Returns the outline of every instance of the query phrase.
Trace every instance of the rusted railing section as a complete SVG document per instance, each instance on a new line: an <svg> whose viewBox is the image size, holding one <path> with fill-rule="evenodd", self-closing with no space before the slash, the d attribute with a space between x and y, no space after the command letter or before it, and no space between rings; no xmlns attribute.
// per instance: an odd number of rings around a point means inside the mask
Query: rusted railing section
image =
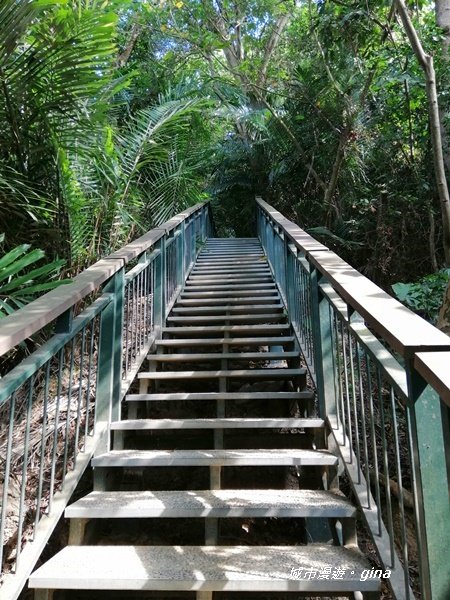
<svg viewBox="0 0 450 600"><path fill-rule="evenodd" d="M288 310L289 316L317 391L319 415L327 420L337 449L383 568L391 570L390 585L395 599L449 600L450 596L449 412L450 402L450 338L409 310L261 199L257 199L258 233Z"/></svg>
<svg viewBox="0 0 450 600"><path fill-rule="evenodd" d="M92 455L109 449L109 421L120 417L122 399L155 339L160 336L161 327L205 240L213 232L209 204L200 204L189 209L87 269L68 284L50 292L14 314L0 320L0 355L11 352L29 338L45 329L46 341L0 380L0 538L2 542L0 561L3 583L0 589L0 599L13 600L17 597L64 509Z"/></svg>

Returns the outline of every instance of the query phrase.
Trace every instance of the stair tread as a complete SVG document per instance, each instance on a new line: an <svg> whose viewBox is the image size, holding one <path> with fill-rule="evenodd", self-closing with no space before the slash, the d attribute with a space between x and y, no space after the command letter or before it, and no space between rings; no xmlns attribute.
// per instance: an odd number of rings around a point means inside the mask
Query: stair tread
<svg viewBox="0 0 450 600"><path fill-rule="evenodd" d="M190 273L191 276L225 275L232 276L230 275L257 274L270 275L271 273L269 267L263 265L259 266L241 265L221 265L215 266L210 264L206 264L193 268Z"/></svg>
<svg viewBox="0 0 450 600"><path fill-rule="evenodd" d="M361 582L361 572L371 567L358 551L347 548L322 545L299 546L115 546L67 546L30 576L30 588L68 589L171 590L284 591L379 590L380 579L367 579ZM317 578L307 579L293 576L292 569L312 570L321 571L327 565L345 572L344 578L335 580Z"/></svg>
<svg viewBox="0 0 450 600"><path fill-rule="evenodd" d="M286 319L285 315L281 312L276 313L264 314L266 313L256 314L232 315L213 315L193 316L189 315L183 316L170 316L165 320L169 323L204 323L202 322L210 323L228 321L231 323L248 323L256 320L262 324L275 320Z"/></svg>
<svg viewBox="0 0 450 600"><path fill-rule="evenodd" d="M153 354L146 356L150 361L163 362L177 361L184 362L198 361L219 360L223 359L230 360L282 360L290 358L295 358L300 356L299 352L295 351L277 352L271 352L248 352L240 353L236 352L228 353L189 353L167 354Z"/></svg>
<svg viewBox="0 0 450 600"><path fill-rule="evenodd" d="M306 490L226 489L224 490L136 491L92 492L66 508L65 518L151 518L162 517L166 518L203 517L277 517L281 518L296 517L351 518L355 516L357 510L348 499L343 496L327 491Z"/></svg>
<svg viewBox="0 0 450 600"><path fill-rule="evenodd" d="M156 342L156 346L186 346L195 345L199 346L204 345L220 345L224 344L233 345L255 345L262 346L281 345L285 343L292 343L296 339L292 336L280 336L276 337L267 337L263 339L261 337L253 338L209 338L205 339L199 338L189 338L170 340L166 339L158 340Z"/></svg>
<svg viewBox="0 0 450 600"><path fill-rule="evenodd" d="M198 264L192 268L190 274L200 274L204 272L225 272L232 273L239 272L237 273L247 272L251 273L258 272L266 272L271 273L267 263L261 263L257 264L247 263L244 268L241 264L236 264L232 262L225 265L219 265L212 263L206 263Z"/></svg>
<svg viewBox="0 0 450 600"><path fill-rule="evenodd" d="M245 283L233 283L229 282L205 284L207 283L205 282L193 284L183 288L185 292L192 292L201 290L208 291L233 291L237 295L243 290L256 290L262 289L266 290L272 288L275 292L276 288L276 283L264 281L265 282L243 284Z"/></svg>
<svg viewBox="0 0 450 600"><path fill-rule="evenodd" d="M196 418L174 419L161 418L159 419L131 419L111 422L111 430L130 430L183 429L240 428L280 428L287 429L310 428L319 428L324 427L324 422L322 419L306 418L227 418Z"/></svg>
<svg viewBox="0 0 450 600"><path fill-rule="evenodd" d="M188 278L186 283L195 282L200 282L202 283L208 280L212 282L221 281L229 282L238 281L236 282L245 281L266 281L273 278L270 271L249 273L244 271L239 271L239 273L225 274L220 273L216 274L191 274Z"/></svg>
<svg viewBox="0 0 450 600"><path fill-rule="evenodd" d="M273 280L271 274L261 276L254 276L244 275L241 277L237 277L229 278L221 276L213 277L205 277L197 276L189 277L185 285L189 287L202 286L206 284L211 284L211 288L215 285L219 285L238 284L244 282L249 282L249 284L258 284Z"/></svg>
<svg viewBox="0 0 450 600"><path fill-rule="evenodd" d="M250 310L249 314L256 310L268 310L266 311L283 309L283 305L279 302L274 304L261 304L243 305L227 304L225 301L222 305L214 306L209 306L206 302L204 305L188 307L180 306L176 305L173 309L172 313L191 314L202 311L218 313L230 311L240 311L244 310L248 311Z"/></svg>
<svg viewBox="0 0 450 600"><path fill-rule="evenodd" d="M198 333L219 332L248 332L250 333L258 331L262 334L275 331L289 331L291 327L289 323L280 323L276 324L241 325L220 325L202 326L180 327L162 327L162 333L172 334L177 333L179 334L183 332L189 333L200 332Z"/></svg>
<svg viewBox="0 0 450 600"><path fill-rule="evenodd" d="M225 305L234 306L238 306L242 303L248 303L248 304L261 302L267 305L279 300L279 297L269 296L250 296L245 298L229 298L225 297L221 298L209 298L211 299L203 298L181 298L177 300L176 306L190 306L194 307L199 306L220 306Z"/></svg>
<svg viewBox="0 0 450 600"><path fill-rule="evenodd" d="M148 394L130 394L125 397L127 401L161 401L172 400L176 401L197 400L211 401L216 400L240 400L244 401L263 400L272 400L276 399L289 400L299 400L314 397L314 393L309 391L301 392L205 392L201 393L195 392L160 393Z"/></svg>
<svg viewBox="0 0 450 600"><path fill-rule="evenodd" d="M214 378L226 377L235 378L247 377L254 378L288 378L294 376L301 376L306 374L306 368L300 368L293 369L283 368L277 368L273 369L268 368L264 369L236 369L230 370L226 369L214 370L195 370L173 371L149 372L142 372L138 373L138 379L159 379L178 379L191 378L195 379Z"/></svg>
<svg viewBox="0 0 450 600"><path fill-rule="evenodd" d="M254 466L259 465L290 466L294 465L315 466L333 466L337 464L337 457L332 453L322 450L284 449L217 449L197 450L113 450L95 457L92 461L92 466L115 467L163 466L209 466L213 465L220 466Z"/></svg>

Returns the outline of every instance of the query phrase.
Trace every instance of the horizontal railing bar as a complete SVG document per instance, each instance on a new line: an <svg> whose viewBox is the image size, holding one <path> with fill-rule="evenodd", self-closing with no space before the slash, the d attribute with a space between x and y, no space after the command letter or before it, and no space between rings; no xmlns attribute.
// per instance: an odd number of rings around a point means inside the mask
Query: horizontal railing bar
<svg viewBox="0 0 450 600"><path fill-rule="evenodd" d="M330 304L344 321L348 321L348 306L337 293L329 283L320 283L319 286L322 292L327 299Z"/></svg>
<svg viewBox="0 0 450 600"><path fill-rule="evenodd" d="M160 248L152 252L147 258L144 262L138 264L125 274L125 284L129 283L138 275L148 267L157 257L161 252Z"/></svg>
<svg viewBox="0 0 450 600"><path fill-rule="evenodd" d="M327 253L321 252L311 252L310 257L312 262L351 307L356 310L375 331L384 338L391 347L407 358L411 357L415 352L439 350L450 350L450 337L414 313L392 297L367 278L357 271L331 251Z"/></svg>
<svg viewBox="0 0 450 600"><path fill-rule="evenodd" d="M203 203L199 203L185 210L172 218L168 221L158 227L165 229L166 233L168 233L178 226L182 222L187 219L207 204L207 202Z"/></svg>
<svg viewBox="0 0 450 600"><path fill-rule="evenodd" d="M423 597L447 600L448 586L442 559L449 554L450 538L442 523L447 522L449 513L447 490L449 480L447 443L448 439L448 415L444 405L450 406L450 337L411 311L324 246L314 249L314 241L265 202L258 201L258 234L271 263L278 286L288 290L288 307L301 348L316 366L319 416L329 419L335 443L340 452L355 493L360 499L372 539L385 566L391 567L390 585L396 600L414 598L409 581L420 587ZM404 516L408 487L403 488L402 478L414 490L408 501L414 510L415 530L410 540ZM306 241L296 246L310 267L309 274L294 259L296 252L292 247L292 236ZM392 500L391 481L399 487L399 513L395 510ZM418 574L410 572L409 555L415 556L415 547L419 553ZM372 472L375 480L375 498L371 498L370 483ZM278 238L279 227L285 229L285 240L281 244ZM380 482L385 487L383 501L380 489ZM404 560L395 555L396 545ZM400 519L400 532L393 523ZM405 448L398 447L406 441Z"/></svg>
<svg viewBox="0 0 450 600"><path fill-rule="evenodd" d="M327 279L333 287L352 308L356 310L377 333L386 339L389 345L403 356L409 359L415 352L450 351L450 338L400 303L352 267L333 252L313 238L261 199L257 198L257 203L265 215L273 224L284 229L290 241L295 244Z"/></svg>
<svg viewBox="0 0 450 600"><path fill-rule="evenodd" d="M260 198L256 198L257 203L275 224L284 229L285 232L292 243L304 253L312 251L330 251L327 247L308 234L291 221L287 219L280 213Z"/></svg>
<svg viewBox="0 0 450 600"><path fill-rule="evenodd" d="M23 361L4 376L0 381L0 407L4 404L12 394L16 390L22 385L34 374L49 360L54 356L86 326L99 314L104 310L113 299L113 295L109 293L105 293L73 320L72 326L69 332L55 334L50 339Z"/></svg>
<svg viewBox="0 0 450 600"><path fill-rule="evenodd" d="M168 238L166 241L166 249L170 247L181 234L182 233L181 230L177 230L172 237Z"/></svg>
<svg viewBox="0 0 450 600"><path fill-rule="evenodd" d="M154 246L159 240L185 220L204 208L208 203L200 203L190 208L117 251L96 263L75 277L69 284L61 286L47 293L16 312L2 319L0 330L0 356L4 354L35 333L50 323L88 295L96 290L124 266Z"/></svg>
<svg viewBox="0 0 450 600"><path fill-rule="evenodd" d="M408 397L408 390L406 373L404 368L395 358L374 336L367 328L364 323L351 323L350 328L360 343L375 360L377 365L380 366L384 374L392 385L395 390L406 403Z"/></svg>
<svg viewBox="0 0 450 600"><path fill-rule="evenodd" d="M99 261L74 278L70 284L59 287L42 296L21 309L1 320L0 331L0 356L8 351L50 323L88 295L96 290L122 267L124 261L107 258Z"/></svg>
<svg viewBox="0 0 450 600"><path fill-rule="evenodd" d="M150 231L141 237L127 245L125 247L114 252L106 258L109 259L119 259L123 261L123 266L140 256L145 251L153 247L166 233L164 225Z"/></svg>
<svg viewBox="0 0 450 600"><path fill-rule="evenodd" d="M305 256L298 256L297 259L303 270L309 274L310 272L310 265L308 261L303 257Z"/></svg>

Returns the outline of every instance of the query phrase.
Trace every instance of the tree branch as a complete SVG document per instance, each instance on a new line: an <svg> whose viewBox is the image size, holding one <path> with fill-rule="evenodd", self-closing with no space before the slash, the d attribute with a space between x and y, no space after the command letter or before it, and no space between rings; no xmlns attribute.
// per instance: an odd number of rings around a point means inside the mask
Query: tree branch
<svg viewBox="0 0 450 600"><path fill-rule="evenodd" d="M259 77L257 83L258 85L263 86L265 82L270 61L277 46L281 39L282 34L289 21L290 17L287 13L280 16L275 24L265 50L263 61Z"/></svg>
<svg viewBox="0 0 450 600"><path fill-rule="evenodd" d="M116 62L116 67L119 68L123 67L128 61L137 41L142 30L142 25L135 21L132 27L130 36L126 45L123 51L119 55Z"/></svg>

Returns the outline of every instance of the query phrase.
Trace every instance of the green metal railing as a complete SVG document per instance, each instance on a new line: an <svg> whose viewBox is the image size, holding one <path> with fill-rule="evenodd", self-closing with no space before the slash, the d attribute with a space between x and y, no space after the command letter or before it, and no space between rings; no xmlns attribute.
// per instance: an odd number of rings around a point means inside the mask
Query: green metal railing
<svg viewBox="0 0 450 600"><path fill-rule="evenodd" d="M329 423L332 443L338 451L382 567L390 571L389 584L396 599L448 600L450 596L450 523L449 476L450 338L407 309L321 244L262 200L257 198L258 233L287 308L290 319L317 391L317 412Z"/></svg>
<svg viewBox="0 0 450 600"><path fill-rule="evenodd" d="M120 418L122 400L154 341L158 338L166 317L194 262L201 245L213 232L209 204L200 204L186 211L92 266L75 278L71 284L56 289L0 322L0 355L11 352L27 339L45 328L49 339L0 380L0 476L2 481L0 515L0 564L3 577L0 598L14 600L20 592L92 456L109 449L109 425L112 419Z"/></svg>

